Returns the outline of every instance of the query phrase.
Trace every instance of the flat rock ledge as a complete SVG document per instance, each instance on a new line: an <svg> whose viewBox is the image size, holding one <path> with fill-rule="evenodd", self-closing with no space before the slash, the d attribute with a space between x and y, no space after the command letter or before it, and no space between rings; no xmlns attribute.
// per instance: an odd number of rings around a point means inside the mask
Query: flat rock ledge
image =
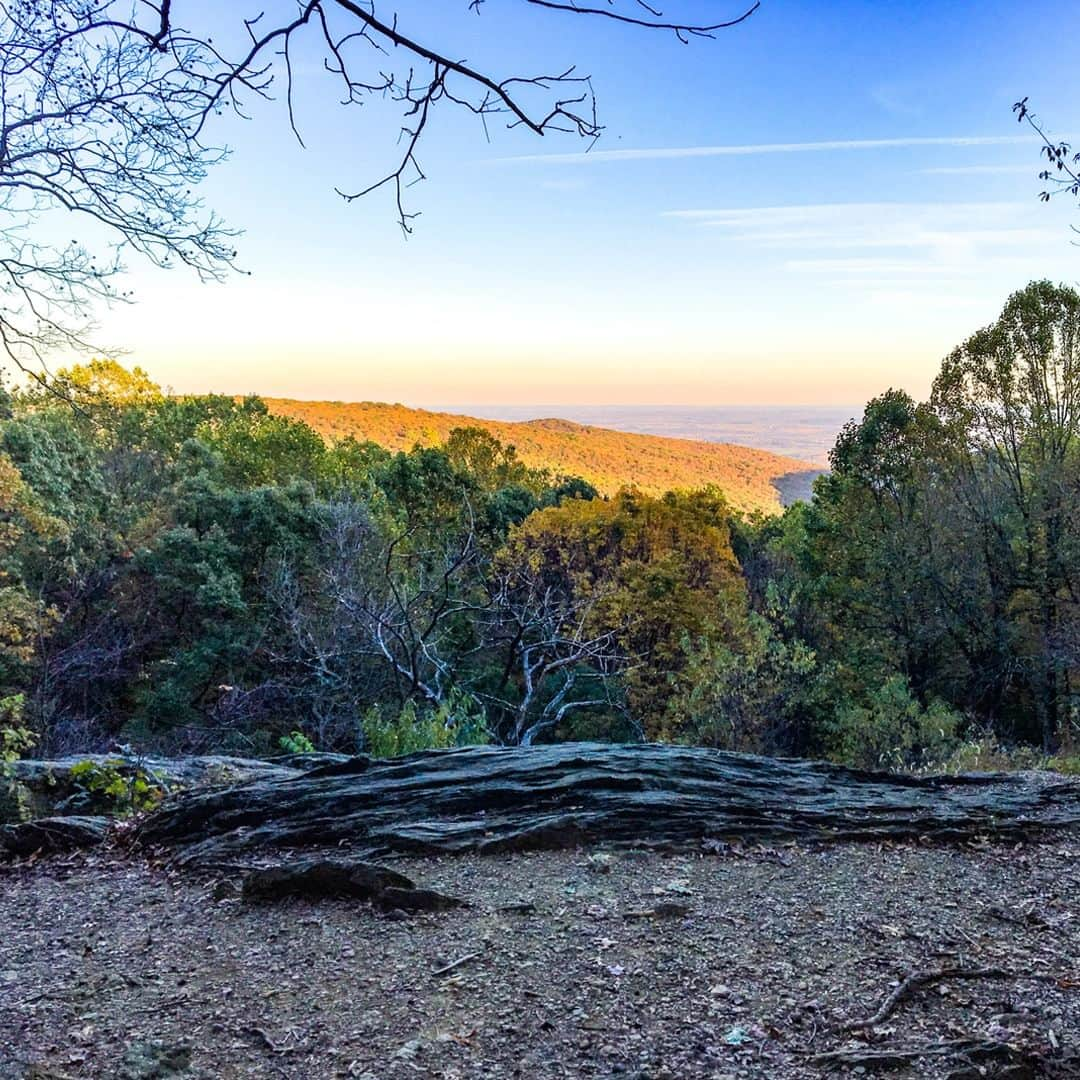
<svg viewBox="0 0 1080 1080"><path fill-rule="evenodd" d="M963 841L979 837L1018 841L1080 825L1080 782L1051 774L1032 773L918 777L852 770L822 762L767 758L708 749L652 745L558 744L525 749L473 747L378 761L362 757L334 760L294 776L254 780L222 790L178 795L146 818L136 831L139 844L173 848L180 863L212 865L279 849L337 846L362 859L405 853L425 854L510 851L582 845L685 847L705 842L774 841L911 840Z"/></svg>
<svg viewBox="0 0 1080 1080"><path fill-rule="evenodd" d="M109 817L73 815L67 816L42 818L24 823L0 826L0 855L14 858L25 857L38 853L53 854L99 845L107 838L112 822Z"/></svg>

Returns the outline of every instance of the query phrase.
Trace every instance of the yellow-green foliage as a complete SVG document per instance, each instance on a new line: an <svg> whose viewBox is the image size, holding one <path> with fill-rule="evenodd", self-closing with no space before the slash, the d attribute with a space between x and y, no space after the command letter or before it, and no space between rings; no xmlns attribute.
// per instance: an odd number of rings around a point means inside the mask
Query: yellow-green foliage
<svg viewBox="0 0 1080 1080"><path fill-rule="evenodd" d="M299 730L295 730L279 738L279 747L288 754L302 754L315 752L316 748L311 739Z"/></svg>
<svg viewBox="0 0 1080 1080"><path fill-rule="evenodd" d="M37 737L23 722L24 697L20 693L0 699L0 822L23 820L27 815L29 802L25 788L15 780L11 773L10 766L36 745Z"/></svg>
<svg viewBox="0 0 1080 1080"><path fill-rule="evenodd" d="M852 705L838 708L828 727L828 744L833 760L867 769L900 769L941 762L958 746L957 734L963 719L941 702L934 702L924 710L913 697L903 676L893 676L871 695L866 705Z"/></svg>
<svg viewBox="0 0 1080 1080"><path fill-rule="evenodd" d="M490 741L482 712L462 696L452 694L450 699L436 708L419 710L411 700L395 713L376 704L363 716L362 725L366 750L373 757L395 757L424 750L486 744Z"/></svg>
<svg viewBox="0 0 1080 1080"><path fill-rule="evenodd" d="M136 367L127 370L113 359L96 359L87 363L60 370L57 374L57 390L81 405L107 405L115 407L152 404L161 400L163 395L160 386L153 382L143 369Z"/></svg>
<svg viewBox="0 0 1080 1080"><path fill-rule="evenodd" d="M731 545L727 504L714 488L692 492L670 492L658 499L633 491L622 491L610 500L572 501L531 514L511 535L499 559L513 576L541 581L545 587L574 599L567 607L567 625L556 629L571 636L579 619L589 635L613 634L615 647L634 660L624 680L629 707L649 738L672 738L682 729L684 716L667 713L689 659L688 641L703 639L734 646L746 620L747 600L745 585Z"/></svg>
<svg viewBox="0 0 1080 1080"><path fill-rule="evenodd" d="M629 433L553 419L518 422L504 422L409 408L397 404L321 402L266 398L266 404L273 413L304 421L327 439L335 442L350 436L362 441L369 440L391 450L410 450L414 445L433 446L445 443L456 428L481 428L515 449L520 460L529 467L550 469L553 473L580 476L608 496L629 485L656 496L670 490L717 486L734 509L775 513L780 510L779 496L771 481L785 474L814 469L812 464L765 451L734 445Z"/></svg>
<svg viewBox="0 0 1080 1080"><path fill-rule="evenodd" d="M19 693L0 699L0 764L9 764L17 760L36 745L37 738L33 731L24 726L22 718L25 697Z"/></svg>
<svg viewBox="0 0 1080 1080"><path fill-rule="evenodd" d="M90 760L79 762L71 768L71 776L74 782L91 796L97 808L119 816L123 816L152 809L158 805L166 792L164 787L149 773L139 767L125 768L128 764L121 758L100 763Z"/></svg>

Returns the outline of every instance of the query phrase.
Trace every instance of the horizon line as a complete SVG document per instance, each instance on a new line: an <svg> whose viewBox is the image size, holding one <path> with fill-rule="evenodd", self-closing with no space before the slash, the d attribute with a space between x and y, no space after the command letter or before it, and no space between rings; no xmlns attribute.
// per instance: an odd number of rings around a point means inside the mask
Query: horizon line
<svg viewBox="0 0 1080 1080"><path fill-rule="evenodd" d="M525 409L643 409L658 410L673 409L696 410L772 408L846 409L854 407L865 408L866 401L815 402L811 401L788 402L759 400L709 404L668 402L657 404L647 402L617 403L559 402L516 403L512 401L486 402L467 401L459 402L435 402L419 403L400 400L366 398L360 399L333 398L324 396L308 398L250 391L246 393L222 392L222 396L235 397L255 396L263 399L302 402L310 404L373 405L385 405L424 411L442 411L467 408L474 409L504 408ZM172 391L166 390L166 396L186 397L201 395ZM534 417L536 419L565 419L554 414Z"/></svg>

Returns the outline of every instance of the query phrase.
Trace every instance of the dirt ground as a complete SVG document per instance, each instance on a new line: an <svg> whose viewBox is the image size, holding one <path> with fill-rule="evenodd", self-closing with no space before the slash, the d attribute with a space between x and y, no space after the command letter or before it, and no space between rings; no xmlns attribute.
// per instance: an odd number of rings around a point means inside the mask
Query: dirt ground
<svg viewBox="0 0 1080 1080"><path fill-rule="evenodd" d="M1080 1077L1080 886L1080 836L1037 845L944 847L862 845L670 854L568 852L393 861L417 882L469 900L468 909L413 916L343 901L252 905L236 896L233 879L190 875L117 854L95 853L0 869L0 1077L22 1078L441 1077L598 1077L739 1080L875 1074L880 1064L865 1056L840 1064L815 1056L842 1049L899 1048L888 1075L900 1078ZM954 973L903 994L890 1015L868 1029L843 1034L835 1028L873 1015L906 975L947 968L981 972L968 979ZM963 1038L1016 1047L1011 1064L945 1055L903 1058L904 1053Z"/></svg>

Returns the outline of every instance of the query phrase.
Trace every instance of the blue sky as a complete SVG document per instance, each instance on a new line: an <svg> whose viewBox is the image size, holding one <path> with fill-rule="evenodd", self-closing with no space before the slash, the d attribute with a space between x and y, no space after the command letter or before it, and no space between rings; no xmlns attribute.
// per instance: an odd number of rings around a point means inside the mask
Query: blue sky
<svg viewBox="0 0 1080 1080"><path fill-rule="evenodd" d="M421 215L409 240L401 236L388 190L347 205L333 191L362 187L393 162L396 119L381 102L343 110L314 53L298 52L302 88L295 101L306 150L291 137L280 102L254 105L252 121L223 120L219 135L234 153L205 185L205 199L245 233L238 246L246 275L219 287L132 267L137 302L105 316L103 332L160 381L181 391L210 390L411 403L856 403L894 384L923 395L944 353L993 317L1009 292L1035 277L1080 280L1080 251L1068 226L1080 223L1076 202L1038 203L1038 143L1010 115L1011 102L1026 94L1050 130L1063 137L1080 128L1080 86L1048 58L1048 43L1078 38L1080 4L1037 0L1024 6L981 2L767 1L741 26L693 43L502 0L488 0L478 17L460 0L380 2L379 14L397 11L403 29L501 75L577 66L592 74L605 135L589 154L572 136L535 137L492 124L489 142L475 117L445 108L435 114L420 155L429 179L408 194ZM735 13L738 5L704 1L679 6L704 18ZM222 16L221 5L189 0L189 22Z"/></svg>

